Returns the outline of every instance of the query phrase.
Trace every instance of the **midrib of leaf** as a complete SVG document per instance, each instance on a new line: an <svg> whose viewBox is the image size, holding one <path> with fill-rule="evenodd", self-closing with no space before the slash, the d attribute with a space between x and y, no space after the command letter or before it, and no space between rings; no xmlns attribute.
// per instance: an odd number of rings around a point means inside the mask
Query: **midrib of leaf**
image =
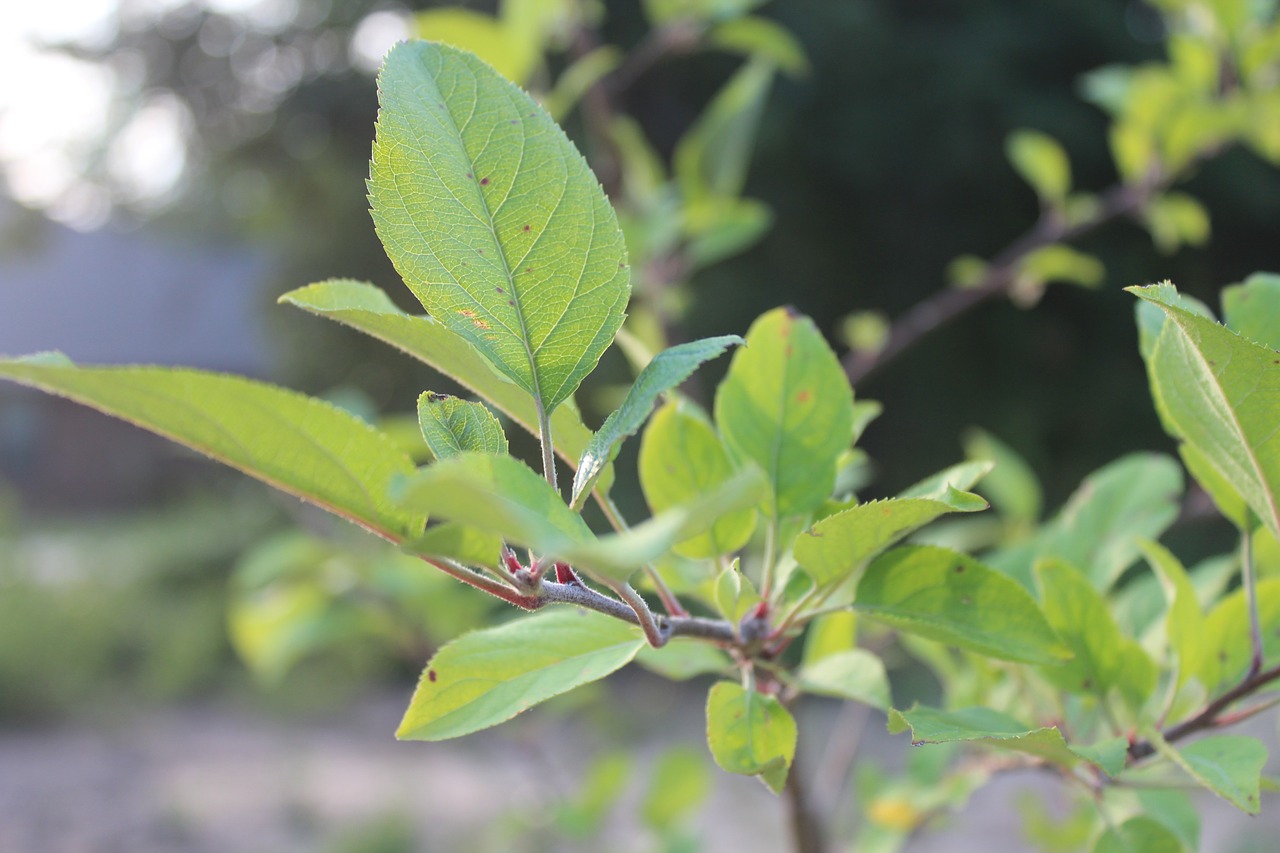
<svg viewBox="0 0 1280 853"><path fill-rule="evenodd" d="M484 194L478 175L473 171L474 179L471 183L486 217L481 222L488 230L501 261L503 278L513 301L520 328L516 335L520 339L528 361L534 399L541 419L546 413L540 382L523 306L523 297L516 285L516 280L502 243L497 233L495 215L506 201L515 182L511 182L503 199L497 204L497 209L491 208ZM450 139L472 169L480 157L467 150L464 129L470 119L469 115L460 127L451 107L452 102L440 90L435 78L428 75L432 93L439 103L445 104L444 113L448 116L454 135ZM496 323L510 329L455 278L454 283L471 298L473 303ZM523 132L520 136L521 150L514 170L518 173L523 163L526 138ZM539 232L524 257L528 256L543 238L545 232ZM565 195L563 186L549 219L553 218ZM419 133L418 138L420 150L429 150L430 146ZM478 102L477 98L472 100L472 116ZM418 233L426 244L427 238L418 227ZM426 158L428 162L435 168L433 158ZM442 185L448 185L440 175Z"/></svg>
<svg viewBox="0 0 1280 853"><path fill-rule="evenodd" d="M1272 517L1273 529L1280 530L1280 507L1276 502L1276 497L1268 486L1265 473L1237 416L1235 408L1227 398L1224 390L1199 346L1194 345L1190 331L1184 327L1181 317L1175 312L1167 312L1182 334L1184 341L1183 350L1189 350L1200 372L1212 394L1225 412L1225 422L1234 433L1240 444L1258 482ZM1228 353L1228 358L1223 367L1224 372L1234 354ZM1256 383L1252 391L1241 398L1241 402L1258 389Z"/></svg>

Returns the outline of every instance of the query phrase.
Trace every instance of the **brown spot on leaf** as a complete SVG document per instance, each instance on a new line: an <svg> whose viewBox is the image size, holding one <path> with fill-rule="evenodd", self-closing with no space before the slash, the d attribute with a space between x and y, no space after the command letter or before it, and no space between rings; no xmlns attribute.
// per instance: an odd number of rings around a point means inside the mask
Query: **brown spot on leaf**
<svg viewBox="0 0 1280 853"><path fill-rule="evenodd" d="M807 402L811 396L810 392L806 389L803 389L796 394L796 402L802 404Z"/></svg>
<svg viewBox="0 0 1280 853"><path fill-rule="evenodd" d="M480 184L483 186L487 186L490 182L490 179L487 177L485 177L480 180Z"/></svg>
<svg viewBox="0 0 1280 853"><path fill-rule="evenodd" d="M963 573L966 568L964 564L959 564L955 566L954 571L957 573Z"/></svg>
<svg viewBox="0 0 1280 853"><path fill-rule="evenodd" d="M973 603L971 596L966 595L961 597L960 601L962 605L966 605L967 606Z"/></svg>
<svg viewBox="0 0 1280 853"><path fill-rule="evenodd" d="M428 678L430 682L434 683L437 679L437 673L433 670L428 670Z"/></svg>
<svg viewBox="0 0 1280 853"><path fill-rule="evenodd" d="M531 225L527 224L523 226L523 232L527 232L531 231Z"/></svg>

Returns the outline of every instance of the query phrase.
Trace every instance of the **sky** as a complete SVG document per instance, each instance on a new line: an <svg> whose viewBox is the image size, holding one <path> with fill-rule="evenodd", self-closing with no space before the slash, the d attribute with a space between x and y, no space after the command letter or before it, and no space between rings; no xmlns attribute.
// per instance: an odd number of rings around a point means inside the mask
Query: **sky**
<svg viewBox="0 0 1280 853"><path fill-rule="evenodd" d="M159 208L179 190L188 164L188 143L198 129L187 106L170 93L143 89L140 71L133 76L126 60L106 65L75 59L46 46L66 42L95 46L110 44L118 26L144 26L164 11L182 5L184 0L10 0L0 3L0 176L6 194L27 207L43 210L49 217L80 230L93 230L108 222L114 200L123 200L140 209ZM348 47L352 64L371 73L389 45L406 34L403 15L378 11L358 26ZM239 17L267 30L293 20L299 0L199 0L208 10ZM106 127L120 125L108 150L95 150L92 144ZM94 164L104 180L82 180L87 164Z"/></svg>

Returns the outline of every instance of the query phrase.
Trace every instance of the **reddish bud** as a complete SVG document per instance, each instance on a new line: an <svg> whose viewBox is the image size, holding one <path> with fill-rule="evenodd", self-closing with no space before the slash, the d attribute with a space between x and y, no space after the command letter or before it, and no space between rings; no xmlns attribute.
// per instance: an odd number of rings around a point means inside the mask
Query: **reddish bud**
<svg viewBox="0 0 1280 853"><path fill-rule="evenodd" d="M502 559L507 569L513 574L519 572L523 567L514 553L508 548L504 548L502 552Z"/></svg>
<svg viewBox="0 0 1280 853"><path fill-rule="evenodd" d="M564 584L580 584L581 583L576 574L570 566L563 562L555 562L556 582Z"/></svg>

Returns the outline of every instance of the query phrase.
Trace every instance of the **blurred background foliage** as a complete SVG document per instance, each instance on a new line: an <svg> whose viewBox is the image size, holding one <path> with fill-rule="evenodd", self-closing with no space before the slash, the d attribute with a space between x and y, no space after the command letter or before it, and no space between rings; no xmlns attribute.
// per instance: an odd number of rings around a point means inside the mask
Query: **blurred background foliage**
<svg viewBox="0 0 1280 853"><path fill-rule="evenodd" d="M98 35L53 46L64 54L110 69L114 95L96 138L79 143L74 179L43 194L22 189L21 163L4 163L12 196L77 227L109 226L252 245L271 259L259 292L271 326L278 381L338 400L372 418L408 412L421 389L453 390L423 367L361 336L273 305L276 294L332 275L371 280L412 309L372 231L364 188L376 109L374 70L389 41L415 31L486 49L557 112L619 204L638 274L628 355L678 340L743 331L759 313L785 302L816 318L833 341L874 346L889 320L971 272L1000 251L1046 215L1085 216L1091 200L1055 187L1053 139L1067 152L1071 185L1090 192L1147 175L1141 141L1118 139L1114 128L1177 113L1179 99L1197 98L1191 159L1171 165L1190 200L1117 221L1075 240L1066 264L1087 287L1042 287L1063 268L1062 258L1041 257L1048 274L1027 267L1023 299L988 302L858 383L858 395L882 401L885 413L862 440L878 472L864 495L890 494L961 457L965 432L980 427L1026 458L1044 485L1046 507L1057 507L1087 473L1131 450L1172 449L1151 408L1126 285L1167 278L1213 305L1219 288L1277 264L1274 224L1280 221L1279 104L1234 97L1277 81L1247 78L1247 52L1276 54L1275 2L1062 0L717 0L575 0L453 4L310 0L118 4ZM230 639L260 674L275 680L317 648L332 657L317 685L340 671L361 678L412 671L427 649L492 611L487 602L306 516L312 536L284 532L297 510L224 478L230 502L182 488L128 520L40 522L33 534L20 499L9 512L0 633L0 714L37 715L70 702L94 680L156 698L197 695L224 685L230 652L221 609L231 589ZM167 112L181 146L178 168L167 182L140 183L115 153L148 110ZM630 375L625 357L613 355L581 397L588 424L597 424ZM624 450L620 503L634 518L641 505ZM32 242L43 225L34 217L11 226L10 240ZM52 548L69 580L50 590L45 559ZM1214 25L1236 13L1257 16L1255 30ZM1148 66L1147 78L1098 68ZM83 637L53 637L70 620ZM31 680L34 665L54 678Z"/></svg>

